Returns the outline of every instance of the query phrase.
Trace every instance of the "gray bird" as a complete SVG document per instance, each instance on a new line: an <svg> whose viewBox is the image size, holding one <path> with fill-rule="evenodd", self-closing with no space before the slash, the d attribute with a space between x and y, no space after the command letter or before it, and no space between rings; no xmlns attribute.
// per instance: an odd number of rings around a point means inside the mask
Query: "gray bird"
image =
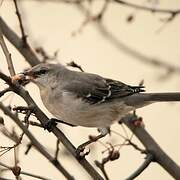
<svg viewBox="0 0 180 180"><path fill-rule="evenodd" d="M60 64L47 64L43 63L36 66L23 73L28 76L39 88L42 101L46 107L52 115L66 123L79 126L103 128L109 127L113 123L118 121L128 113L133 110L137 109L155 102L164 101L180 101L180 93L144 93L144 86L131 86L118 81L102 77L98 75L82 72L73 71L68 69L64 66ZM101 137L105 135L108 131L102 131Z"/></svg>

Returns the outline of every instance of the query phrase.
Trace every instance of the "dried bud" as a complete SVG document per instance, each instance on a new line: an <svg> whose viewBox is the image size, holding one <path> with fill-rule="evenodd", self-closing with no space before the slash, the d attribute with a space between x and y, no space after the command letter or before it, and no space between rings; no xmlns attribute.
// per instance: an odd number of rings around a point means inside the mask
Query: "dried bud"
<svg viewBox="0 0 180 180"><path fill-rule="evenodd" d="M20 166L14 166L12 169L13 174L17 177L20 175L21 170Z"/></svg>
<svg viewBox="0 0 180 180"><path fill-rule="evenodd" d="M139 118L133 122L134 126L139 127L144 127L145 126L142 118L141 117Z"/></svg>
<svg viewBox="0 0 180 180"><path fill-rule="evenodd" d="M4 125L4 121L3 117L0 117L0 124L3 125Z"/></svg>
<svg viewBox="0 0 180 180"><path fill-rule="evenodd" d="M14 83L20 81L25 80L25 75L23 74L17 74L11 77L12 83Z"/></svg>
<svg viewBox="0 0 180 180"><path fill-rule="evenodd" d="M112 151L112 153L110 155L110 160L113 161L117 159L119 159L120 155L120 152L116 150Z"/></svg>
<svg viewBox="0 0 180 180"><path fill-rule="evenodd" d="M89 135L89 140L94 141L98 140L97 139L97 136Z"/></svg>
<svg viewBox="0 0 180 180"><path fill-rule="evenodd" d="M127 22L129 23L133 22L134 18L134 17L131 13L126 19Z"/></svg>

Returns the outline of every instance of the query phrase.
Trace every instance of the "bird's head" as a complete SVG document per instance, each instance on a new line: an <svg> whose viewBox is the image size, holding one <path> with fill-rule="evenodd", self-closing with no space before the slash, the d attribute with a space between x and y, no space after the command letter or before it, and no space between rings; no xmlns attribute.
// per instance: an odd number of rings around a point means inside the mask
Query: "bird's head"
<svg viewBox="0 0 180 180"><path fill-rule="evenodd" d="M64 66L57 64L52 64L42 63L40 64L39 64L24 72L23 73L24 75L29 77L29 79L40 87L46 87L51 84L50 83L54 82L55 78L56 78L59 71L61 71L61 69L64 69Z"/></svg>

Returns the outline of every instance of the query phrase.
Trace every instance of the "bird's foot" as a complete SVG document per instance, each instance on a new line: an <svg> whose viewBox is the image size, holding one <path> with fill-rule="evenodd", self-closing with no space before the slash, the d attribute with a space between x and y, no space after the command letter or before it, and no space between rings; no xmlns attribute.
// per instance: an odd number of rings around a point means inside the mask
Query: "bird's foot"
<svg viewBox="0 0 180 180"><path fill-rule="evenodd" d="M54 118L50 119L57 123L60 123L73 127L77 126L63 121L59 119Z"/></svg>
<svg viewBox="0 0 180 180"><path fill-rule="evenodd" d="M90 149L89 149L85 151L85 147L84 144L82 144L78 146L76 150L76 155L77 159L81 160L82 159L87 155L90 153Z"/></svg>
<svg viewBox="0 0 180 180"><path fill-rule="evenodd" d="M89 154L90 150L86 151L85 152L85 147L88 145L97 141L108 134L109 130L109 128L99 128L98 130L102 133L97 136L89 136L89 140L78 146L78 148L76 150L76 156L78 159L82 159L83 158L87 155Z"/></svg>
<svg viewBox="0 0 180 180"><path fill-rule="evenodd" d="M47 129L50 133L52 131L53 127L55 127L57 124L53 118L51 119L49 119L44 125L44 129L46 130Z"/></svg>

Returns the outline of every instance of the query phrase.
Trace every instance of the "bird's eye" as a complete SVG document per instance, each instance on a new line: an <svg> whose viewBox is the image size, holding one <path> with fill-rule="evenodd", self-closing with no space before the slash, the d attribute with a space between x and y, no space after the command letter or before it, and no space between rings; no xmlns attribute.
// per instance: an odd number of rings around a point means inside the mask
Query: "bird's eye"
<svg viewBox="0 0 180 180"><path fill-rule="evenodd" d="M37 72L36 73L37 75L41 75L46 74L48 70L44 69L42 69Z"/></svg>
<svg viewBox="0 0 180 180"><path fill-rule="evenodd" d="M44 74L48 71L44 69L45 70L40 70L40 74Z"/></svg>

